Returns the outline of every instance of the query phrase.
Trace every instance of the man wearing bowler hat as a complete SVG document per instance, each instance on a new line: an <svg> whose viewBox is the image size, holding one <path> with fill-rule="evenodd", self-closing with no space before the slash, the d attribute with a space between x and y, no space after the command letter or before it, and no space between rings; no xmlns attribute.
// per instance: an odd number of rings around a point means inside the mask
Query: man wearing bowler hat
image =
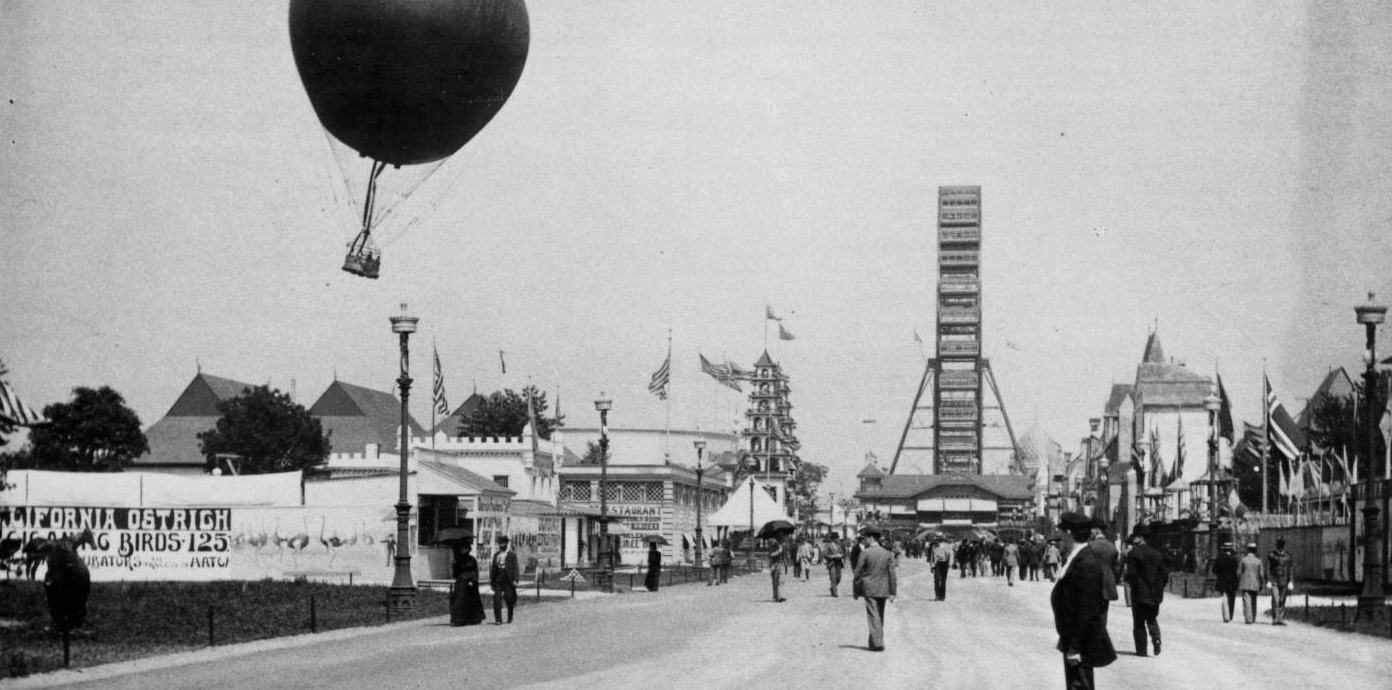
<svg viewBox="0 0 1392 690"><path fill-rule="evenodd" d="M1103 568L1096 553L1088 544L1093 524L1091 518L1072 512L1061 515L1058 526L1061 531L1061 550L1064 560L1050 598L1058 639L1056 647L1064 656L1065 687L1071 690L1090 690L1095 687L1093 669L1109 665L1117 658L1103 619L1103 605L1105 600Z"/></svg>
<svg viewBox="0 0 1392 690"><path fill-rule="evenodd" d="M1159 655L1161 651L1161 634L1157 619L1168 576L1164 566L1164 558L1157 550L1147 544L1149 529L1145 524L1136 527L1128 540L1133 544L1126 557L1126 576L1132 595L1133 635L1137 657L1147 657L1146 641L1148 634L1154 654Z"/></svg>
<svg viewBox="0 0 1392 690"><path fill-rule="evenodd" d="M493 593L494 625L503 624L502 610L505 603L507 611L507 623L513 623L513 612L517 599L516 584L519 578L519 568L517 556L509 547L509 536L499 535L496 540L498 546L490 568L490 584Z"/></svg>

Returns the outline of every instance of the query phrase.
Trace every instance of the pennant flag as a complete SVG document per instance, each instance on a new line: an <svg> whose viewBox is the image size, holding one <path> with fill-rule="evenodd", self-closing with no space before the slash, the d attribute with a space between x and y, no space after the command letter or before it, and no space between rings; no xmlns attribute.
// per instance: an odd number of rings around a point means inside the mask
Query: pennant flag
<svg viewBox="0 0 1392 690"><path fill-rule="evenodd" d="M18 426L35 426L49 422L44 416L20 400L10 389L4 381L0 381L0 418Z"/></svg>
<svg viewBox="0 0 1392 690"><path fill-rule="evenodd" d="M791 333L787 331L785 327L780 323L778 326L778 331L780 340L786 340L790 341L795 339Z"/></svg>
<svg viewBox="0 0 1392 690"><path fill-rule="evenodd" d="M714 365L702 355L698 353L702 372L707 374L722 384L737 391L742 392L742 388L738 384L730 370L728 365Z"/></svg>
<svg viewBox="0 0 1392 690"><path fill-rule="evenodd" d="M1152 485L1162 485L1167 476L1162 470L1162 465L1160 453L1160 442L1157 429L1152 428L1150 432L1151 474L1156 484Z"/></svg>
<svg viewBox="0 0 1392 690"><path fill-rule="evenodd" d="M914 341L919 344L923 344L923 341L915 329L913 332Z"/></svg>
<svg viewBox="0 0 1392 690"><path fill-rule="evenodd" d="M1182 422L1182 416L1178 421L1177 448L1176 460L1167 484L1171 484L1182 479L1184 466L1186 458L1185 440Z"/></svg>
<svg viewBox="0 0 1392 690"><path fill-rule="evenodd" d="M668 395L668 387L670 380L670 373L671 355L670 350L667 357L659 368L652 374L648 388L649 392L655 394L660 400L666 400Z"/></svg>
<svg viewBox="0 0 1392 690"><path fill-rule="evenodd" d="M1227 439L1230 443L1234 442L1235 429L1231 409L1231 401L1222 382L1221 375L1216 374L1218 393L1220 400L1220 407L1218 414L1219 437Z"/></svg>
<svg viewBox="0 0 1392 690"><path fill-rule="evenodd" d="M506 365L504 355L504 351L500 350L499 353L500 359L501 373L506 375Z"/></svg>
<svg viewBox="0 0 1392 690"><path fill-rule="evenodd" d="M766 304L766 320L782 321L781 317L775 315L770 306Z"/></svg>
<svg viewBox="0 0 1392 690"><path fill-rule="evenodd" d="M433 373L434 379L433 394L434 408L436 412L442 415L449 415L449 410L443 380L441 364L438 355L438 350L432 346L433 354Z"/></svg>
<svg viewBox="0 0 1392 690"><path fill-rule="evenodd" d="M1271 387L1269 381L1264 374L1264 383L1269 419L1268 430L1272 447L1280 452L1288 462L1294 462L1300 455L1299 446L1304 442L1295 423L1278 399Z"/></svg>

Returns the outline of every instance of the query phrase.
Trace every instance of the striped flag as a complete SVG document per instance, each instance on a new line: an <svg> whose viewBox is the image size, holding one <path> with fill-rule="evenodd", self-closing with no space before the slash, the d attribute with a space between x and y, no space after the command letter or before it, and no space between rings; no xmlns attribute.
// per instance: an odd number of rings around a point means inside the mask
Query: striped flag
<svg viewBox="0 0 1392 690"><path fill-rule="evenodd" d="M737 382L729 368L729 364L723 365L717 365L713 364L702 355L698 353L702 372L707 374L722 384L742 393L742 389Z"/></svg>
<svg viewBox="0 0 1392 690"><path fill-rule="evenodd" d="M432 346L433 354L433 374L434 378L433 395L434 407L435 411L442 415L449 415L449 410L443 380L442 370L440 360L438 356L438 350Z"/></svg>
<svg viewBox="0 0 1392 690"><path fill-rule="evenodd" d="M1264 386L1269 418L1268 431L1272 447L1280 452L1290 464L1300 456L1299 445L1304 441L1295 423L1278 399L1268 380L1264 374Z"/></svg>
<svg viewBox="0 0 1392 690"><path fill-rule="evenodd" d="M790 341L795 339L793 335L780 323L778 326L779 340L786 340Z"/></svg>
<svg viewBox="0 0 1392 690"><path fill-rule="evenodd" d="M18 426L34 426L49 422L44 416L20 400L10 389L4 381L0 381L0 418Z"/></svg>
<svg viewBox="0 0 1392 690"><path fill-rule="evenodd" d="M668 387L670 380L670 373L671 355L670 351L659 369L652 374L648 390L662 400L666 400L668 396Z"/></svg>

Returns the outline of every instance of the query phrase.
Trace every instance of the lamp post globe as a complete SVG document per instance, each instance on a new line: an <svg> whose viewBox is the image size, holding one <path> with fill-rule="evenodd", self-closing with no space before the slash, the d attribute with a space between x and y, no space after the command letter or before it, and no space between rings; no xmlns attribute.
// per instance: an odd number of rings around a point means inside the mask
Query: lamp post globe
<svg viewBox="0 0 1392 690"><path fill-rule="evenodd" d="M399 498L395 507L397 518L397 531L394 555L394 576L389 591L389 601L392 609L398 611L408 611L415 608L416 589L411 576L409 522L410 504L408 494L408 460L410 433L408 405L409 391L412 381L409 375L409 336L417 330L418 318L408 313L406 303L401 303L401 314L389 317L393 332L399 335L400 371L397 381L401 402L399 476Z"/></svg>
<svg viewBox="0 0 1392 690"><path fill-rule="evenodd" d="M613 571L612 550L608 536L608 519L607 496L608 492L607 467L609 442L607 436L607 415L612 406L612 400L605 397L602 391L599 399L595 399L595 409L600 413L600 462L601 468L600 491L600 570L597 583L602 591L611 592L613 588Z"/></svg>
<svg viewBox="0 0 1392 690"><path fill-rule="evenodd" d="M1388 306L1375 302L1375 295L1370 292L1366 303L1355 306L1357 322L1365 327L1366 339L1364 380L1363 385L1364 434L1366 454L1364 487L1362 493L1365 503L1362 512L1364 516L1364 547L1363 588L1358 600L1359 611L1367 607L1371 611L1382 607L1384 603L1381 537L1378 519L1380 511L1373 499L1377 479L1373 475L1373 459L1377 457L1378 421L1385 408L1385 401L1378 401L1378 374L1376 368L1376 327L1384 322Z"/></svg>
<svg viewBox="0 0 1392 690"><path fill-rule="evenodd" d="M702 566L703 546L702 505L704 501L703 478L704 469L703 464L703 452L707 443L702 439L698 439L692 442L697 454L696 472L697 480L695 537L696 541L694 562L698 572Z"/></svg>

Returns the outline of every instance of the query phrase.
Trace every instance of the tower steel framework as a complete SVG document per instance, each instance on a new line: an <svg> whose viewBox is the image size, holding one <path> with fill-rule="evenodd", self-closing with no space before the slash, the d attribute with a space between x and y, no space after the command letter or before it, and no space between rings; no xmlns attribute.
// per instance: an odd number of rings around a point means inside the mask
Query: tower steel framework
<svg viewBox="0 0 1392 690"><path fill-rule="evenodd" d="M933 474L1025 473L1021 456L989 359L982 357L981 222L981 188L977 186L951 186L938 188L938 272L935 340L936 356L928 359L889 471L892 475L907 454L931 453ZM998 411L1008 445L990 444L999 433L986 434L997 426L987 423L985 413ZM987 386L995 405L986 405Z"/></svg>

